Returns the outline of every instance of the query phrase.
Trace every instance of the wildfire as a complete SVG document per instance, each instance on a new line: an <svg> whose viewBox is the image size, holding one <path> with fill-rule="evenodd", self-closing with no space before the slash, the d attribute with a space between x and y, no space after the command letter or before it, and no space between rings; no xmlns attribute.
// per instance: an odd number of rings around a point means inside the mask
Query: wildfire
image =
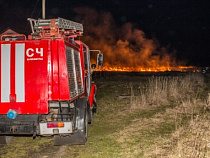
<svg viewBox="0 0 210 158"><path fill-rule="evenodd" d="M104 66L101 67L100 71L119 71L134 72L132 71L141 72L154 72L177 71L197 71L196 67L190 66L185 66L186 62L176 60L176 51L168 46L161 46L156 38L147 38L144 32L135 27L132 23L126 23L121 26L116 25L113 18L111 14L106 12L97 12L96 10L88 8L78 8L74 10L84 18L84 26L86 29L86 34L81 39L92 49L100 50L104 55ZM96 55L91 54L91 63L96 63Z"/></svg>
<svg viewBox="0 0 210 158"><path fill-rule="evenodd" d="M114 67L104 66L100 68L100 71L111 71L128 72L158 72L175 71L185 72L189 71L194 72L198 72L200 71L199 68L192 66L187 66L171 67L165 67L149 68L139 67L135 68L131 67L116 67L118 66Z"/></svg>

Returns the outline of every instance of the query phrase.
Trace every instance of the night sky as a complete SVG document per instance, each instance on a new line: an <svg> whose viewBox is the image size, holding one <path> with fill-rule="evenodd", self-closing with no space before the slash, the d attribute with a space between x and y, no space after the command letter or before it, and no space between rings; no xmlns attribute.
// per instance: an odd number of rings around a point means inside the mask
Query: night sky
<svg viewBox="0 0 210 158"><path fill-rule="evenodd" d="M93 0L89 1L81 0L46 0L46 18L53 18L60 17L74 21L83 22L85 27L86 23L84 15L78 14L77 8L87 8L92 9L101 14L103 13L108 13L112 16L114 21L113 23L114 27L119 27L127 23L131 23L137 29L142 30L145 34L146 38L152 39L153 38L157 40L161 46L166 47L172 50L176 50L176 58L179 60L186 60L188 65L201 66L210 66L210 42L210 0ZM26 19L29 17L37 19L42 17L41 8L41 0L0 0L0 9L1 13L0 18L0 32L2 32L8 27L19 33L30 34L30 27L28 22Z"/></svg>

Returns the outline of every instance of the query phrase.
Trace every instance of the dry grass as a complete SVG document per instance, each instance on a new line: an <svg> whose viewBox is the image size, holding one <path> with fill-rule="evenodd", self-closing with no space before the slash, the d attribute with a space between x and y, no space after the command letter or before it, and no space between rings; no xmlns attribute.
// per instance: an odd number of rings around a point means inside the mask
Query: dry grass
<svg viewBox="0 0 210 158"><path fill-rule="evenodd" d="M174 154L171 155L171 157L180 157L199 158L210 157L210 132L209 134L210 129L209 122L210 120L209 113L206 112L206 107L208 107L210 96L210 92L207 97L206 101L193 100L192 102L189 101L185 103L178 107L184 111L186 116L191 116L191 118L189 122L189 124L185 124L185 126L179 126L172 136L173 139L177 139L178 141L176 148L174 150ZM203 110L205 111L200 111Z"/></svg>
<svg viewBox="0 0 210 158"><path fill-rule="evenodd" d="M202 74L196 73L189 74L185 73L179 73L172 76L151 76L147 75L137 76L122 76L118 77L102 78L97 81L98 89L97 101L98 103L98 110L95 118L89 129L89 136L86 145L78 146L67 146L56 151L49 140L40 145L40 140L30 140L23 142L21 138L9 145L0 149L0 157L35 157L37 154L42 156L51 155L57 151L65 151L63 158L75 157L84 158L105 158L109 157L142 158L201 158L210 157L210 128L209 124L210 120L210 96L209 89L206 88ZM208 85L210 85L210 75L205 80L206 81L209 79ZM39 152L34 156L34 151ZM32 145L37 148L31 148Z"/></svg>
<svg viewBox="0 0 210 158"><path fill-rule="evenodd" d="M147 129L146 123L150 129L149 129L151 133L153 131L163 123L167 123L164 119L174 120L174 129L170 135L167 139L163 139L159 138L153 139L154 143L148 150L146 148L143 152L145 157L169 157L176 158L178 157L185 158L189 157L190 158L210 157L210 128L209 124L210 118L208 112L210 109L210 92L205 100L201 100L199 96L199 91L203 88L204 84L204 79L202 75L194 73L196 74L189 74L185 76L167 77L154 77L148 78L147 82L144 86L140 86L135 89L131 84L130 86L131 96L130 103L132 111L140 110L145 109L151 109L155 107L169 104L173 104L175 108L167 108L164 114L157 114L155 118L149 119L144 120L144 125L140 125L143 123L135 123L133 128L129 127L121 133L135 133L135 131L130 131L127 129L134 129L139 131ZM118 141L126 140L133 137L129 137L126 139L120 136Z"/></svg>
<svg viewBox="0 0 210 158"><path fill-rule="evenodd" d="M178 157L185 158L190 157L188 158L210 157L210 143L209 145L210 139L210 135L208 131L210 130L209 121L210 119L209 114L201 112L204 107L203 102L195 99L191 101L189 100L188 100L179 105L174 108L166 110L165 114L160 117L167 117L167 115L174 119L175 129L171 134L171 136L166 140L164 141L169 141L172 148L171 150L164 150L164 146L160 144L157 145L158 149L162 152L159 152L159 157L161 154L161 156L165 155L165 157L177 158Z"/></svg>
<svg viewBox="0 0 210 158"><path fill-rule="evenodd" d="M167 76L156 76L150 77L148 78L146 83L144 86L140 85L136 88L131 84L130 83L131 100L130 98L131 109L147 108L150 106L160 106L165 105L172 101L178 101L183 100L186 98L191 97L192 94L196 96L195 91L199 91L200 87L203 87L204 83L204 80L202 75L200 74L196 74L192 73L185 76L177 76L173 77Z"/></svg>
<svg viewBox="0 0 210 158"><path fill-rule="evenodd" d="M200 91L203 95L204 80L202 74L194 73L190 74L182 74L178 76L157 76L125 78L120 78L109 80L105 86L103 81L103 88L104 94L101 98L102 107L99 111L102 118L98 115L94 121L92 131L93 136L89 137L89 141L83 152L78 157L117 157L133 158L137 157L142 158L188 158L210 157L210 136L209 132L210 128L208 125L210 120L209 114L210 108L210 94L206 96L206 100L200 98ZM108 93L104 93L106 89Z"/></svg>

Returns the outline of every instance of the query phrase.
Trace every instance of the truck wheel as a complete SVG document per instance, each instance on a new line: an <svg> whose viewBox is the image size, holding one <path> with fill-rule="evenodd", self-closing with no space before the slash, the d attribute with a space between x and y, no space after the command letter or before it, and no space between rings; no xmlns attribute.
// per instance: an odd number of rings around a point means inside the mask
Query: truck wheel
<svg viewBox="0 0 210 158"><path fill-rule="evenodd" d="M97 105L95 96L94 95L93 103L93 107L91 111L91 117L93 121L97 108Z"/></svg>
<svg viewBox="0 0 210 158"><path fill-rule="evenodd" d="M88 122L87 105L87 99L85 98L80 98L76 103L76 129L73 133L72 135L68 136L63 136L55 135L54 138L54 145L66 145L64 144L73 145L80 145L85 144L87 140L88 130Z"/></svg>
<svg viewBox="0 0 210 158"><path fill-rule="evenodd" d="M3 145L10 144L12 141L13 136L0 136L0 145Z"/></svg>
<svg viewBox="0 0 210 158"><path fill-rule="evenodd" d="M88 124L91 124L92 120L93 120L96 112L97 107L95 95L94 94L93 105L91 109L89 105L88 106Z"/></svg>
<svg viewBox="0 0 210 158"><path fill-rule="evenodd" d="M97 110L97 103L96 103L96 97L94 96L94 100L93 100L93 110L92 111L93 111L93 117ZM94 117L93 118L94 118Z"/></svg>

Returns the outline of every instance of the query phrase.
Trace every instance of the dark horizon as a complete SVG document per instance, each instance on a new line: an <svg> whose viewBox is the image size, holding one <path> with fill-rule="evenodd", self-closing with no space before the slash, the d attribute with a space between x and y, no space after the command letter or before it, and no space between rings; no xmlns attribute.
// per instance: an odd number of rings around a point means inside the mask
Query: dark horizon
<svg viewBox="0 0 210 158"><path fill-rule="evenodd" d="M210 56L208 51L210 50L210 45L208 41L210 37L210 10L208 7L210 6L210 2L205 0L200 1L194 0L179 1L173 0L168 1L158 0L142 0L141 2L136 0L122 0L124 1L117 0L113 1L109 0L103 1L99 0L95 0L88 2L84 0L75 1L57 0L46 0L46 18L53 18L60 17L71 20L85 23L83 15L79 14L75 11L75 8L90 8L95 10L99 13L110 13L113 18L115 27L117 28L122 26L127 23L131 23L134 28L141 30L145 33L145 37L149 39L156 39L162 47L167 47L171 52L176 51L176 56L177 60L186 60L188 65L201 66L210 66L210 61L209 63ZM35 19L41 18L42 14L41 9L41 0L36 0L26 1L20 0L16 2L13 0L0 0L0 8L2 13L0 17L0 32L2 32L9 27L10 28L19 33L30 34L30 26L27 20L28 16ZM84 37L88 34L85 30Z"/></svg>

